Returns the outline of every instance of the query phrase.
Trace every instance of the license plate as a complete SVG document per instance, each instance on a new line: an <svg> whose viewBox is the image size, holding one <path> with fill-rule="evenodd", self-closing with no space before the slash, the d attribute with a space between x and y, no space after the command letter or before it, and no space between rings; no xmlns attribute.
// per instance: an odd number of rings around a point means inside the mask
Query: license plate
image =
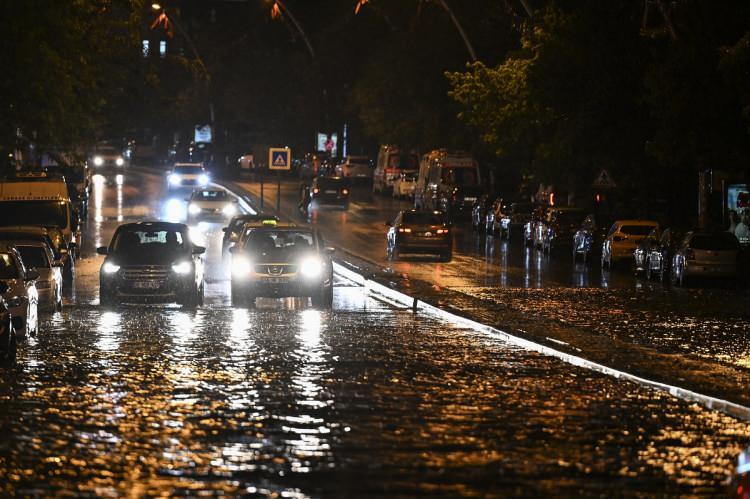
<svg viewBox="0 0 750 499"><path fill-rule="evenodd" d="M325 190L324 192L327 194L335 194L338 192L335 190Z"/></svg>
<svg viewBox="0 0 750 499"><path fill-rule="evenodd" d="M157 289L159 288L161 283L158 281L137 281L133 283L133 287L137 289Z"/></svg>
<svg viewBox="0 0 750 499"><path fill-rule="evenodd" d="M273 284L281 284L286 283L288 282L288 278L284 277L267 277L269 278L264 278L264 282L266 283Z"/></svg>
<svg viewBox="0 0 750 499"><path fill-rule="evenodd" d="M430 232L425 232L424 235L426 237L431 237L432 235L432 233Z"/></svg>

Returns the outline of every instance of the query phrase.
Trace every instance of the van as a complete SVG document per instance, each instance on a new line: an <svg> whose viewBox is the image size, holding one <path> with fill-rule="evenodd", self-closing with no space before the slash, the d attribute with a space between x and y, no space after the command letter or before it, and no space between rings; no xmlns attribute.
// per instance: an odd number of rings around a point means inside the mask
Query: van
<svg viewBox="0 0 750 499"><path fill-rule="evenodd" d="M399 146L393 145L381 145L379 151L376 165L373 175L373 192L377 192L382 193L392 191L393 181L403 173L417 172L419 163L418 154L413 151L403 153Z"/></svg>
<svg viewBox="0 0 750 499"><path fill-rule="evenodd" d="M0 181L0 227L19 226L29 226L42 227L54 232L61 240L53 242L62 256L64 281L68 284L72 282L74 271L74 259L80 237L80 229L78 225L78 214L74 210L68 194L68 189L63 177L47 175L44 171L17 178L4 179Z"/></svg>
<svg viewBox="0 0 750 499"><path fill-rule="evenodd" d="M421 159L415 194L415 207L419 209L440 210L446 212L451 216L470 215L473 205L483 192L478 164L470 154L463 152L454 152L443 149L438 149L425 154Z"/></svg>

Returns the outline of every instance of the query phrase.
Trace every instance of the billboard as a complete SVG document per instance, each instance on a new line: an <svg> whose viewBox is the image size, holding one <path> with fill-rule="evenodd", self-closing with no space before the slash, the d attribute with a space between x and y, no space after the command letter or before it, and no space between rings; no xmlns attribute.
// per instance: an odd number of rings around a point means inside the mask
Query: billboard
<svg viewBox="0 0 750 499"><path fill-rule="evenodd" d="M194 131L194 141L196 144L201 143L212 143L212 131L210 125L205 125L201 126L196 124Z"/></svg>
<svg viewBox="0 0 750 499"><path fill-rule="evenodd" d="M337 148L338 134L337 133L329 134L322 133L318 133L316 142L317 146L317 151L322 152L326 152L332 157L336 157Z"/></svg>
<svg viewBox="0 0 750 499"><path fill-rule="evenodd" d="M750 209L750 190L747 184L734 184L727 187L727 205L726 203L727 210L733 210L739 213L743 212L745 210Z"/></svg>

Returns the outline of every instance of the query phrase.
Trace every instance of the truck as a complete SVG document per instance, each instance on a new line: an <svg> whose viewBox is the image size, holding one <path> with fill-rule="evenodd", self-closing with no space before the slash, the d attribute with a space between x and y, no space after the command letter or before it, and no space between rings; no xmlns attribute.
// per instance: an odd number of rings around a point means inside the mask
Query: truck
<svg viewBox="0 0 750 499"><path fill-rule="evenodd" d="M419 209L438 210L446 212L451 218L470 215L473 206L483 191L478 163L470 154L460 151L449 151L445 149L436 149L422 156L420 163L415 195L415 207Z"/></svg>
<svg viewBox="0 0 750 499"><path fill-rule="evenodd" d="M62 177L49 175L43 172L30 175L0 180L0 227L28 226L45 228L57 236L53 242L55 252L60 254L63 265L63 273L64 285L68 286L72 284L75 271L75 257L80 239L80 228L78 222L78 215L71 202L66 184Z"/></svg>

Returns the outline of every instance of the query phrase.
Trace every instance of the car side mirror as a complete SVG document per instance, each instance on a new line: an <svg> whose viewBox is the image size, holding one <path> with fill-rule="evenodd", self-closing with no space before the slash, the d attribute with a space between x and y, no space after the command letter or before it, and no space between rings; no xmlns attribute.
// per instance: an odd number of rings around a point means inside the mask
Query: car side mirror
<svg viewBox="0 0 750 499"><path fill-rule="evenodd" d="M336 251L334 247L325 247L324 249L325 253L329 255L333 255L335 252Z"/></svg>
<svg viewBox="0 0 750 499"><path fill-rule="evenodd" d="M9 287L7 283L3 282L0 282L0 294L4 294L8 291Z"/></svg>
<svg viewBox="0 0 750 499"><path fill-rule="evenodd" d="M100 255L107 255L108 253L108 247L104 246L100 247L97 247L96 252Z"/></svg>
<svg viewBox="0 0 750 499"><path fill-rule="evenodd" d="M206 250L206 248L202 246L194 245L192 250L192 254L197 255L203 254Z"/></svg>
<svg viewBox="0 0 750 499"><path fill-rule="evenodd" d="M40 276L39 272L35 269L31 269L27 270L24 279L24 281L32 281L38 279Z"/></svg>

